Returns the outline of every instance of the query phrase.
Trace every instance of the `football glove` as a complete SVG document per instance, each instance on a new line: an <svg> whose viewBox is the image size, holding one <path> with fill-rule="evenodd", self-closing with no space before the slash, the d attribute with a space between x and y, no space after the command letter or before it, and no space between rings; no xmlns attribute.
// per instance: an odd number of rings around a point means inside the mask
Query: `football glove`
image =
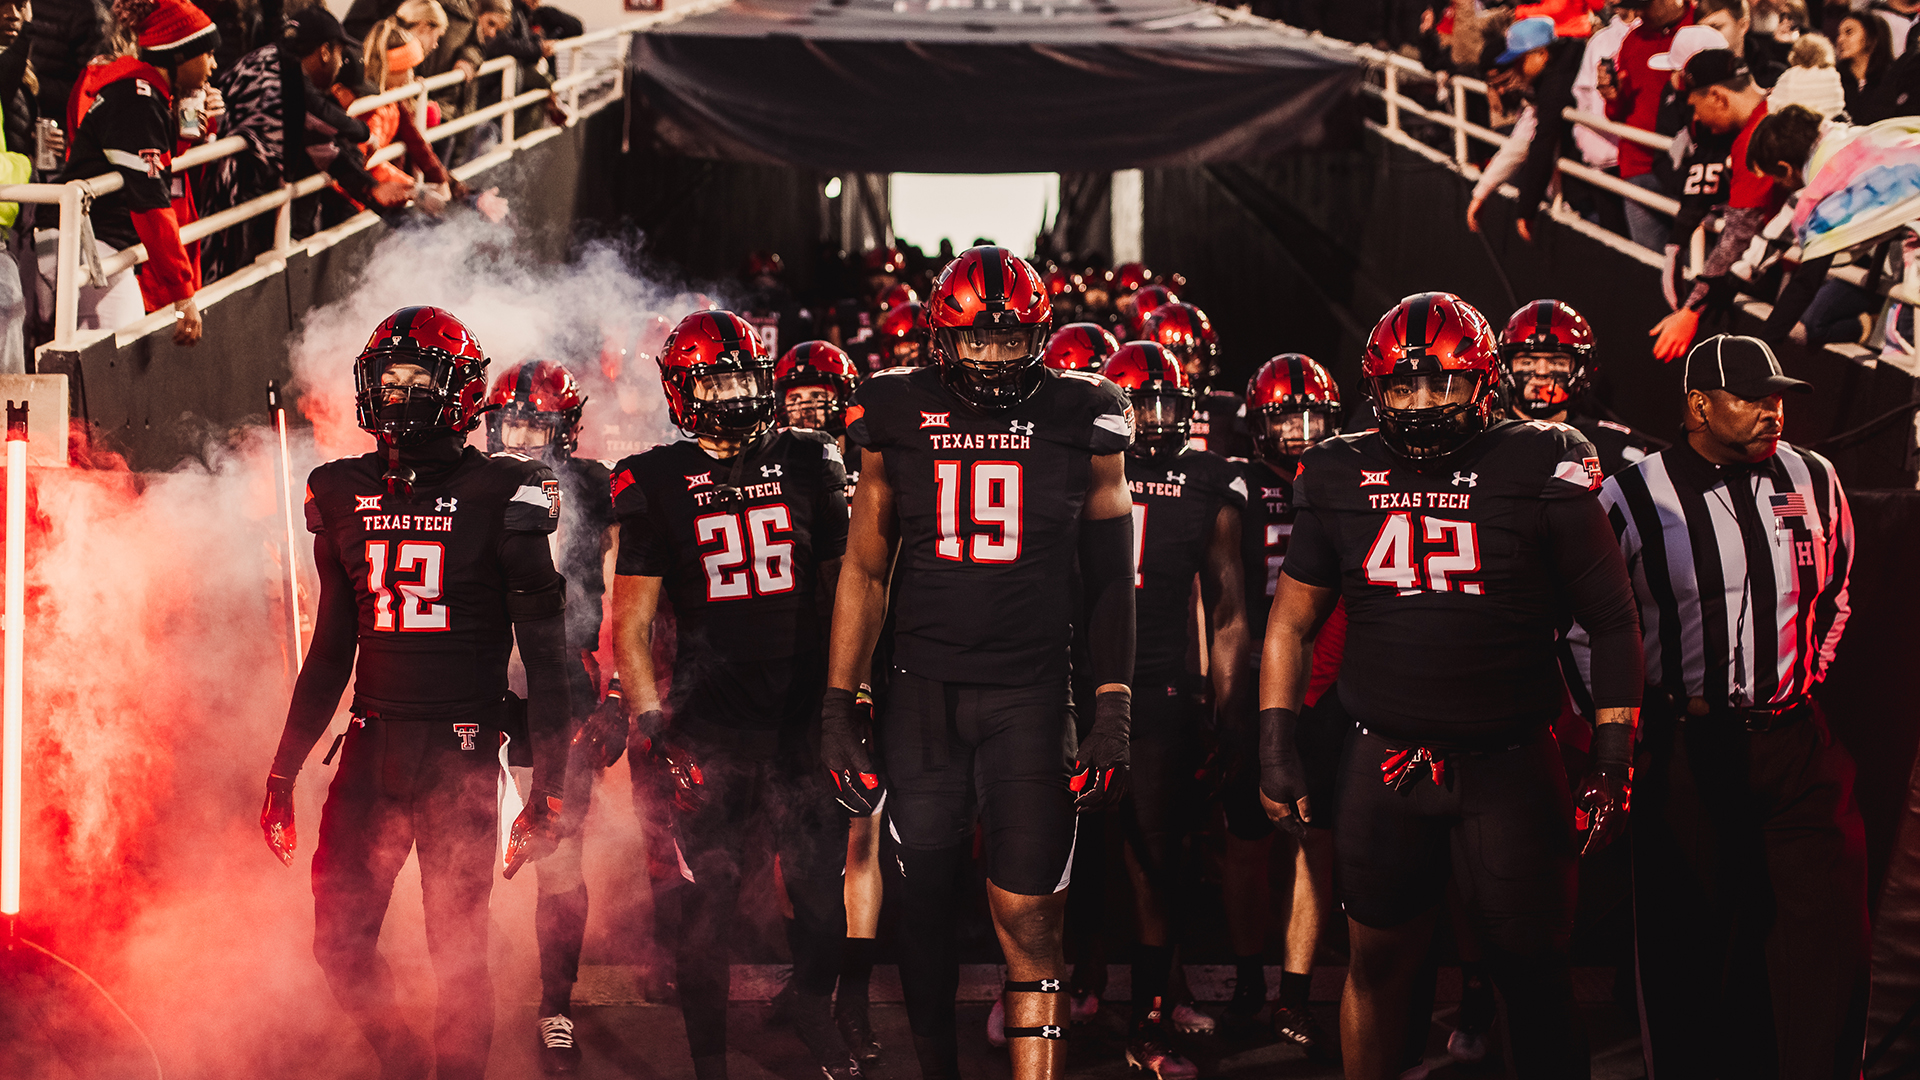
<svg viewBox="0 0 1920 1080"><path fill-rule="evenodd" d="M1629 723L1599 724L1592 739L1593 765L1577 789L1575 818L1576 827L1587 833L1581 851L1582 856L1600 850L1626 829L1629 820L1632 774L1633 725Z"/></svg>
<svg viewBox="0 0 1920 1080"><path fill-rule="evenodd" d="M599 768L607 768L617 763L626 748L628 727L623 700L616 682L609 690L605 698L583 724L572 740L573 752L584 755L583 759Z"/></svg>
<svg viewBox="0 0 1920 1080"><path fill-rule="evenodd" d="M524 864L550 855L558 847L563 798L537 789L511 825L505 858L504 875L510 881Z"/></svg>
<svg viewBox="0 0 1920 1080"><path fill-rule="evenodd" d="M1288 809L1288 814L1272 820L1297 838L1305 835L1306 822L1301 803L1307 803L1308 788L1305 768L1298 755L1296 741L1297 711L1290 709L1261 709L1259 716L1260 792L1270 801ZM1307 804L1305 811L1310 814L1311 807Z"/></svg>
<svg viewBox="0 0 1920 1080"><path fill-rule="evenodd" d="M1130 758L1130 693L1110 691L1095 696L1093 726L1080 745L1074 770L1069 779L1069 789L1076 794L1076 810L1081 813L1117 808L1127 789Z"/></svg>
<svg viewBox="0 0 1920 1080"><path fill-rule="evenodd" d="M295 778L269 774L267 792L261 815L260 824L268 847L285 865L292 866L297 844L293 798Z"/></svg>
<svg viewBox="0 0 1920 1080"><path fill-rule="evenodd" d="M863 704L853 692L838 688L829 688L822 697L821 759L833 783L836 801L852 816L869 817L879 806L886 788L874 766L868 748L872 725L872 707L870 699Z"/></svg>

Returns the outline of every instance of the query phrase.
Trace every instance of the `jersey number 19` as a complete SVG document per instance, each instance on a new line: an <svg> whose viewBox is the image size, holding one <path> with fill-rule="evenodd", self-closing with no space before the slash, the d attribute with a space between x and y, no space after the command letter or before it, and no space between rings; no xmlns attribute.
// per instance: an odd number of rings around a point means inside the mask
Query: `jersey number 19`
<svg viewBox="0 0 1920 1080"><path fill-rule="evenodd" d="M968 558L978 563L1012 563L1018 560L1021 548L1023 481L1021 467L1018 462L980 461L965 470L961 461L935 461L937 534L936 553L942 559L961 561ZM973 525L984 527L963 538L959 526L963 491L967 495L968 513Z"/></svg>

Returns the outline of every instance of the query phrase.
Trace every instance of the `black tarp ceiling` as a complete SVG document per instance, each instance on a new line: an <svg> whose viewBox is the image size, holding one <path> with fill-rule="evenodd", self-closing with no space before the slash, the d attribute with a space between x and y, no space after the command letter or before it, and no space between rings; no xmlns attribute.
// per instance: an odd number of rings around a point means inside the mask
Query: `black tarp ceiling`
<svg viewBox="0 0 1920 1080"><path fill-rule="evenodd" d="M1360 72L1350 53L1290 29L1180 0L741 0L726 7L636 35L632 56L637 121L668 147L690 156L794 165L832 172L928 172L1101 171L1261 158L1321 138L1329 112L1355 92Z"/></svg>

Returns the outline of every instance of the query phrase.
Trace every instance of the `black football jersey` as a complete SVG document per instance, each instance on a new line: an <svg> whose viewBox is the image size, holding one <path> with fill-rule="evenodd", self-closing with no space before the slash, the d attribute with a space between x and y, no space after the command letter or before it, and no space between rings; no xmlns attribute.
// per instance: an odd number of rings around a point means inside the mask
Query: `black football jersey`
<svg viewBox="0 0 1920 1080"><path fill-rule="evenodd" d="M1516 723L1551 721L1559 713L1563 692L1555 655L1557 631L1571 620L1571 610L1543 541L1545 500L1594 498L1601 479L1596 451L1573 427L1544 421L1501 421L1456 453L1421 470L1389 450L1376 432L1339 436L1306 451L1293 489L1299 516L1283 569L1306 584L1340 588L1349 619L1339 687L1342 703L1361 725L1389 737L1419 741L1471 743L1512 731ZM1310 544L1301 523L1313 515L1322 541Z"/></svg>
<svg viewBox="0 0 1920 1080"><path fill-rule="evenodd" d="M858 387L847 443L883 453L888 481L894 493L901 545L894 577L895 665L935 681L1026 686L1065 671L1074 616L1069 586L1076 562L1080 518L1088 493L1092 456L1119 453L1131 443L1130 405L1123 391L1101 375L1048 371L1038 391L1015 408L990 414L974 411L947 390L936 367L882 371Z"/></svg>
<svg viewBox="0 0 1920 1080"><path fill-rule="evenodd" d="M509 453L491 456L469 446L445 479L417 484L409 498L385 492L386 458L377 452L322 464L309 475L305 509L308 529L326 535L353 582L359 617L353 710L393 717L430 718L497 705L504 696L514 633L506 605L507 581L498 554L502 537L511 532L552 534L560 519L563 498L560 482L545 464Z"/></svg>
<svg viewBox="0 0 1920 1080"><path fill-rule="evenodd" d="M1204 570L1215 522L1222 505L1244 510L1248 486L1230 463L1215 454L1190 448L1170 457L1139 458L1129 455L1125 466L1133 507L1136 566L1136 685L1176 679L1186 668L1189 606L1195 576Z"/></svg>
<svg viewBox="0 0 1920 1080"><path fill-rule="evenodd" d="M1269 613L1285 558L1295 519L1292 479L1259 460L1237 460L1233 462L1246 488L1247 507L1242 514L1242 545L1243 575L1250 640L1257 644L1263 641Z"/></svg>
<svg viewBox="0 0 1920 1080"><path fill-rule="evenodd" d="M1598 419L1577 414L1570 414L1566 422L1581 433L1596 449L1603 477L1610 476L1645 459L1657 451L1656 447L1631 427L1611 421Z"/></svg>
<svg viewBox="0 0 1920 1080"><path fill-rule="evenodd" d="M815 430L783 429L762 440L736 469L736 459L719 461L691 441L668 444L617 463L611 483L614 510L621 527L616 571L623 575L659 577L674 612L677 636L672 701L690 710L700 722L732 728L779 728L794 720L810 693L814 707L824 678L824 626L818 603L819 564L843 556L848 522L841 457L831 437ZM793 683L803 668L811 682L803 693Z"/></svg>
<svg viewBox="0 0 1920 1080"><path fill-rule="evenodd" d="M604 576L604 539L615 522L610 493L610 471L607 465L591 458L569 457L561 462L555 472L561 484L563 497L557 537L556 566L568 582L566 615L569 648L597 651L603 618Z"/></svg>

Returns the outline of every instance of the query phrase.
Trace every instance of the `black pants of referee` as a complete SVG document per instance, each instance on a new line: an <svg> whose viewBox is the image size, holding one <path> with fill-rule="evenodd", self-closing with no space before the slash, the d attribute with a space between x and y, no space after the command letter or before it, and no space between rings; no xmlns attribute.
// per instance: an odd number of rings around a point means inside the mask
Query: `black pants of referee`
<svg viewBox="0 0 1920 1080"><path fill-rule="evenodd" d="M748 845L762 822L771 832L794 917L788 936L793 958L794 1026L819 1064L843 1064L848 1053L830 1017L830 998L840 971L846 928L843 879L849 819L834 801L826 775L808 750L793 737L783 746L760 746L757 738L730 738L719 730L688 727L676 735L693 752L703 774L704 800L697 813L674 815L674 835L687 883L682 890L680 936L676 952L678 993L696 1074L702 1080L725 1076L730 955Z"/></svg>
<svg viewBox="0 0 1920 1080"><path fill-rule="evenodd" d="M1650 692L1633 811L1636 941L1650 1080L1726 1077L1810 1080L1860 1075L1868 977L1869 937L1863 824L1853 796L1854 764L1833 739L1818 705L1808 705L1797 720L1765 733L1749 732L1739 717L1716 714L1679 721L1662 696Z"/></svg>
<svg viewBox="0 0 1920 1080"><path fill-rule="evenodd" d="M433 1040L438 1080L480 1080L485 1074L493 1027L493 992L487 954L490 891L498 855L499 720L484 716L464 738L451 722L369 720L348 730L340 765L326 799L312 869L315 916L314 953L338 1002L371 1042L387 1076L426 1076L424 1052L400 1018L391 972L376 946L395 880L411 851L418 849L427 938L438 987Z"/></svg>

